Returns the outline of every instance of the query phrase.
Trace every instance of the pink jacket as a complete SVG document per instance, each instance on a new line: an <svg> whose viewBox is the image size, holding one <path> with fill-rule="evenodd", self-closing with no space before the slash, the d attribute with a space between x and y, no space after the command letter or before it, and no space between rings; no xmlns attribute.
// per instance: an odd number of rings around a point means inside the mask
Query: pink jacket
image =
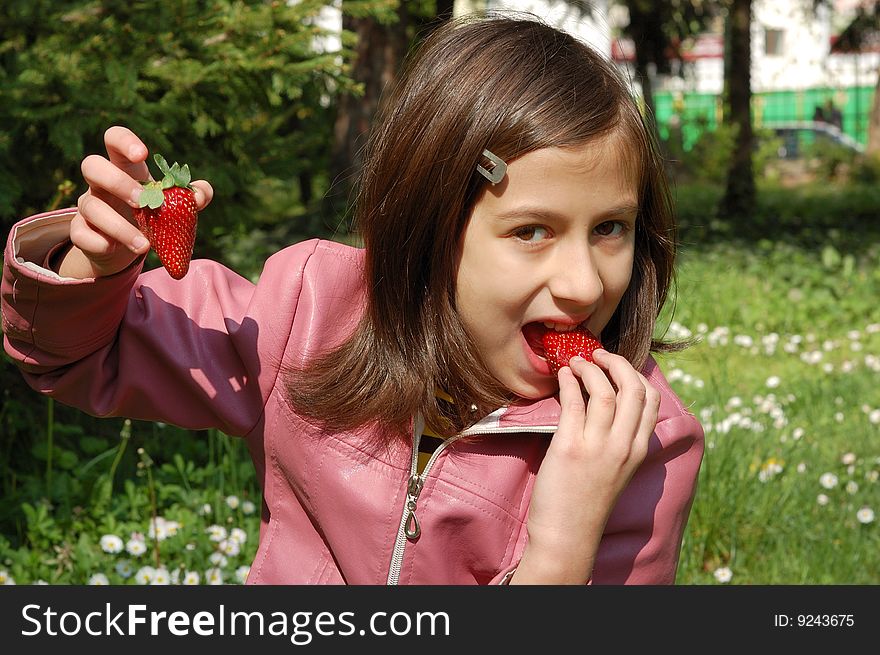
<svg viewBox="0 0 880 655"><path fill-rule="evenodd" d="M407 485L414 470L412 444L377 452L367 449L363 432L324 434L298 416L285 401L280 364L301 362L350 333L363 307L362 250L316 239L293 245L269 258L257 285L214 262L195 259L186 278L176 282L161 269L140 274L140 262L111 277L90 280L63 279L42 267L51 247L65 240L74 210L61 210L28 218L13 227L6 247L2 285L4 345L34 389L91 414L163 421L192 429L214 428L246 438L264 494L259 547L248 578L248 584L482 584L503 582L519 561L527 537L526 522L532 485L560 413L557 398L521 403L494 411L466 432L481 435L476 440L447 439L415 485ZM673 584L684 530L691 505L703 450L703 431L697 419L685 409L651 358L642 372L662 391L661 413L646 459L624 491L607 524L593 572L593 583ZM406 501L416 499L421 535L413 541L405 535Z"/></svg>

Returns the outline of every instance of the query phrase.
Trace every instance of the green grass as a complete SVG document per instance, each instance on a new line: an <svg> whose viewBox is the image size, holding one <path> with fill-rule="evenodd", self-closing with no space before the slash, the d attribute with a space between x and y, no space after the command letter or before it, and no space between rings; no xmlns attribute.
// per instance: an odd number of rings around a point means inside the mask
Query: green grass
<svg viewBox="0 0 880 655"><path fill-rule="evenodd" d="M845 218L801 232L784 226L768 227L766 239L699 239L684 248L679 269L676 307L668 336L692 334L699 342L687 350L658 358L673 387L706 427L706 448L693 509L686 529L677 581L681 584L717 584L714 571L725 566L733 573L729 584L877 584L880 579L880 522L861 523L856 513L864 507L880 514L880 274L877 264L880 247L876 224L852 234ZM821 486L820 477L832 472L839 482L831 489ZM741 233L762 234L761 225L741 226ZM663 325L670 325L671 303L663 315ZM821 493L828 504L817 502Z"/></svg>

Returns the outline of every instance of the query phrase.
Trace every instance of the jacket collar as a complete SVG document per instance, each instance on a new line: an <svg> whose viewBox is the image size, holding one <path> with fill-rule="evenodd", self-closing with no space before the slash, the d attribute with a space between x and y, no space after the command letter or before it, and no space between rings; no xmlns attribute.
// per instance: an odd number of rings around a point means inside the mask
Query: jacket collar
<svg viewBox="0 0 880 655"><path fill-rule="evenodd" d="M557 431L560 412L560 405L557 396L537 400L519 400L507 406L499 408L481 419L476 423L463 431L463 435L491 433L516 432L542 432L551 433Z"/></svg>

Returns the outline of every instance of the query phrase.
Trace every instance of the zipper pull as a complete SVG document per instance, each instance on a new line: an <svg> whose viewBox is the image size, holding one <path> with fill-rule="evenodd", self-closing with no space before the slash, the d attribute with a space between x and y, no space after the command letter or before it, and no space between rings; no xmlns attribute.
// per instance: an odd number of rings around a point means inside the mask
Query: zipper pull
<svg viewBox="0 0 880 655"><path fill-rule="evenodd" d="M416 516L415 512L417 504L417 500L423 485L423 481L418 474L412 474L408 480L407 491L409 497L407 503L407 517L405 523L405 531L406 537L410 540L416 540L420 535L420 525Z"/></svg>

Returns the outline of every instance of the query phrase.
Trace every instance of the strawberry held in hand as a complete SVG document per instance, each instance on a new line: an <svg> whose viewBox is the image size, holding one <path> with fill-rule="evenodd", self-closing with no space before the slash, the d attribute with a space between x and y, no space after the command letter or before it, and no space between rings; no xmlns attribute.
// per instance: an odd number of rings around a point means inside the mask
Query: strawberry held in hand
<svg viewBox="0 0 880 655"><path fill-rule="evenodd" d="M142 183L144 187L139 200L140 207L133 212L139 228L149 241L164 267L173 278L180 279L187 273L195 242L197 219L197 208L194 190L190 184L191 176L188 165L180 166L176 161L170 168L162 155L156 154L154 160L163 174L162 181Z"/></svg>
<svg viewBox="0 0 880 655"><path fill-rule="evenodd" d="M545 333L542 339L546 359L554 375L558 373L559 369L568 365L571 358L579 355L588 361L592 361L592 352L603 346L596 336L586 329L577 328L570 331L558 332L552 329Z"/></svg>

